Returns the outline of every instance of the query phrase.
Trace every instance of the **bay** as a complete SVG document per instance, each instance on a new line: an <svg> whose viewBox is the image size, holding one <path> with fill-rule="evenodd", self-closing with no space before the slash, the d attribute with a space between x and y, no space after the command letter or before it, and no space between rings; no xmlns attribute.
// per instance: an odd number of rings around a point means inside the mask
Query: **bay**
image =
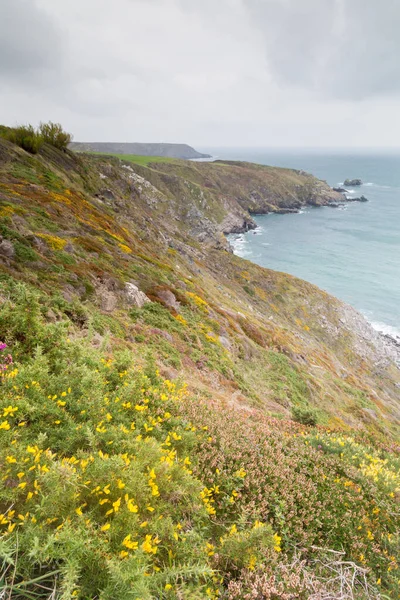
<svg viewBox="0 0 400 600"><path fill-rule="evenodd" d="M307 207L298 214L273 215L262 215L254 217L258 226L256 230L230 237L235 253L262 266L292 274L309 281L353 306L363 313L376 329L400 338L400 155L394 152L309 150L237 149L205 149L214 156L225 159L244 160L257 163L305 170L335 186L339 185L347 178L361 178L363 186L348 189L351 195L366 195L369 203L347 203L343 209Z"/></svg>

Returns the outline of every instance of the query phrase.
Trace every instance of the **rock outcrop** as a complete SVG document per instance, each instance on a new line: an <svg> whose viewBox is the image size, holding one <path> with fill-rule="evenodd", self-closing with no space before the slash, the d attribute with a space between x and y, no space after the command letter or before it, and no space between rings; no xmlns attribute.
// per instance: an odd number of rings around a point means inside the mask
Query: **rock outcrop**
<svg viewBox="0 0 400 600"><path fill-rule="evenodd" d="M344 184L342 185L346 186L353 187L362 185L362 180L357 178L358 179L345 179Z"/></svg>
<svg viewBox="0 0 400 600"><path fill-rule="evenodd" d="M15 251L13 243L10 240L4 239L0 236L0 255L1 255L7 258L13 258L15 254Z"/></svg>
<svg viewBox="0 0 400 600"><path fill-rule="evenodd" d="M125 285L126 296L128 303L141 309L146 303L150 302L150 300L135 284L131 282L127 282Z"/></svg>

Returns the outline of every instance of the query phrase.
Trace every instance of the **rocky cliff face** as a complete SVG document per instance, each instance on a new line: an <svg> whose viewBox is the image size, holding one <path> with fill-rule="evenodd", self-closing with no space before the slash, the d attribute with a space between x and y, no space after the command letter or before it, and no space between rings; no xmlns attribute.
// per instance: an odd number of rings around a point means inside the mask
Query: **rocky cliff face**
<svg viewBox="0 0 400 600"><path fill-rule="evenodd" d="M314 418L323 425L345 429L351 427L385 437L396 437L400 421L399 389L400 377L394 349L383 342L356 312L312 285L288 275L264 269L232 255L223 233L254 227L250 213L297 209L304 204L325 205L342 198L324 183L302 172L238 163L153 163L146 167L114 158L60 153L47 147L36 158L0 139L0 285L0 302L7 294L5 281L23 281L47 295L51 319L61 319L60 305L73 317L76 336L94 336L97 345L106 343L107 336L116 336L140 360L151 348L161 369L173 378L182 375L195 392L231 407L251 408L288 417L296 410L315 411Z"/></svg>
<svg viewBox="0 0 400 600"><path fill-rule="evenodd" d="M212 163L201 163L185 165L175 164L168 165L164 163L151 165L153 169L162 172L175 173L202 189L205 198L212 198L217 201L220 214L222 209L226 213L221 220L217 210L214 218L223 232L228 233L244 231L255 226L250 214L264 214L272 212L297 212L303 205L320 206L334 205L346 200L344 195L335 191L326 183L305 172L300 171L232 161L216 161Z"/></svg>

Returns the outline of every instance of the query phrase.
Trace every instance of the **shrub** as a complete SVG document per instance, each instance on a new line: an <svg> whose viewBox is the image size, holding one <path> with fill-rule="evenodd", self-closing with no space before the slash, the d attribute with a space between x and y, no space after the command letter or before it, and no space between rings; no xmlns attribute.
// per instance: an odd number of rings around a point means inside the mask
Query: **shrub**
<svg viewBox="0 0 400 600"><path fill-rule="evenodd" d="M0 136L9 141L17 145L29 153L34 154L39 151L43 143L43 141L40 135L34 128L32 125L23 125L12 128L4 128L0 129Z"/></svg>
<svg viewBox="0 0 400 600"><path fill-rule="evenodd" d="M65 151L72 140L72 135L64 131L60 123L47 122L49 123L41 123L36 130L32 125L22 125L10 128L5 126L0 126L0 136L9 141L17 145L26 151L32 154L36 154L40 149L44 143L51 145L57 149Z"/></svg>
<svg viewBox="0 0 400 600"><path fill-rule="evenodd" d="M66 150L69 144L72 140L72 135L64 131L60 123L47 122L49 123L40 123L39 128L39 132L43 142L51 145L61 150Z"/></svg>
<svg viewBox="0 0 400 600"><path fill-rule="evenodd" d="M304 407L296 406L292 408L292 416L293 420L297 422L305 425L314 426L318 423L318 415L316 410L309 407Z"/></svg>

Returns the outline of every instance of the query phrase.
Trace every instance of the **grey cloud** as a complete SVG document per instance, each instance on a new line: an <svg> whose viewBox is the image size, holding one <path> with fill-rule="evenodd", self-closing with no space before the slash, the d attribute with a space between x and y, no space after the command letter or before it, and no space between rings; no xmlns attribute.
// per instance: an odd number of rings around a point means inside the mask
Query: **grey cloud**
<svg viewBox="0 0 400 600"><path fill-rule="evenodd" d="M398 93L400 89L400 37L398 33L400 24L400 5L397 0L385 0L379 3L375 0L243 0L256 28L263 39L268 62L274 75L280 83L304 87L321 94L336 97L362 99L387 93Z"/></svg>
<svg viewBox="0 0 400 600"><path fill-rule="evenodd" d="M0 99L2 120L6 123L52 119L62 122L78 140L181 141L204 145L343 145L343 128L347 131L347 142L354 145L399 144L400 127L397 123L397 95L400 90L400 64L397 59L400 42L397 35L399 16L398 0L383 0L379 6L375 0L180 0L0 0Z"/></svg>
<svg viewBox="0 0 400 600"><path fill-rule="evenodd" d="M34 0L0 0L0 79L4 81L9 79L18 80L23 83L24 78L32 79L36 78L41 79L45 71L53 71L61 67L63 58L64 34L59 26L43 11L37 5Z"/></svg>

